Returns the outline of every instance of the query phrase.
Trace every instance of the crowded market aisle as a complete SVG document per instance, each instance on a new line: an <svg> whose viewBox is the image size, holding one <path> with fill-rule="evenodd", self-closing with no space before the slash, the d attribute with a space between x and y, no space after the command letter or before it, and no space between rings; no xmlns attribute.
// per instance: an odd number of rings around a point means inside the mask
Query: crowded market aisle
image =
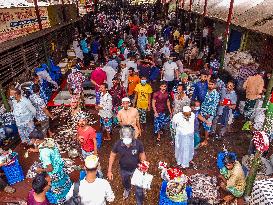
<svg viewBox="0 0 273 205"><path fill-rule="evenodd" d="M148 160L151 165L148 172L155 176L154 177L151 190L147 192L147 196L145 199L145 204L157 204L158 199L162 181L158 167L158 163L163 160L169 164L176 166L176 162L174 156L174 147L170 143L168 134L162 135L162 146L156 146L155 137L151 125L146 127L147 133L140 138L143 142ZM235 133L230 136L224 138L223 142L215 141L207 147L198 149L194 160L196 167L187 169L184 171L188 176L198 173L208 174L212 176L218 174L218 170L216 164L216 159L218 151L223 151L224 145L229 150L238 153L239 160L247 151L248 147L248 143L246 143L247 136L243 134L241 135L237 127L233 129ZM26 179L26 180L15 185L16 191L14 194L7 194L0 193L0 201L15 202L13 201L25 200L31 187L31 179ZM124 201L122 198L123 190L121 182L119 178L119 173L118 162L116 162L113 171L115 178L116 179L110 183L116 195L116 198L113 204L121 205L125 204L134 205L135 201L133 193L128 200ZM119 139L118 129L115 129L113 136L113 140L109 142L103 142L102 148L99 151L100 160L102 167L103 173L107 173L108 162L109 158L109 150L111 150L112 144L115 140ZM25 150L19 145L15 150L20 156L24 173L27 173L29 168L38 158L38 154L34 154L27 159L23 159L23 155L25 154ZM79 171L74 171L70 176L73 181L79 180ZM150 114L147 121L152 123L152 117ZM80 160L76 159L77 164L80 164ZM56 121L51 124L59 124ZM64 157L68 157L65 153Z"/></svg>
<svg viewBox="0 0 273 205"><path fill-rule="evenodd" d="M162 200L176 200L180 202L187 200L186 191L191 189L194 196L192 200L206 200L211 204L219 203L220 200L241 204L246 184L245 172L249 171L249 163L244 163L244 171L240 162L244 155L257 153L262 146L262 153L268 149L268 135L272 134L272 128L267 127L266 134L258 112L261 107L261 100L264 89L264 72L258 67L254 73L246 72L243 79L237 79L220 69L219 47L212 43L217 39L204 27L203 32L185 31L175 25L175 18L154 20L149 8L141 16L129 10L110 13L103 11L93 17L94 30L89 32L75 31L75 39L72 46L77 58L71 61L71 66L61 85L61 90L54 100L66 105L51 109L47 108L48 96L45 96L43 82L53 84L56 90L60 87L48 75L46 64L36 69L28 96L16 86L9 87L10 102L13 107L13 113L22 143L15 150L19 155L21 165L29 178L34 178L31 194L31 200L39 195L46 194L51 203L62 203L70 197L75 185L70 188L72 183L67 174L68 171L73 182L78 181L80 174L84 188L79 190L85 201L108 201L117 204L144 204L153 205ZM139 170L153 175L151 190L144 191L141 186L149 187L148 180L135 180L136 186L135 198L130 194L131 178ZM27 179L13 186L18 189L11 197L17 196L26 199L29 188L22 191L22 186L28 187L31 182ZM86 187L93 189L96 183L107 190L104 195L91 195ZM48 181L40 194L36 188L37 176ZM243 88L246 92L245 108L238 109L239 100L245 95L237 91ZM167 191L161 189L162 182L168 184ZM41 164L34 163L39 157ZM86 171L87 177L81 176ZM255 140L249 142L253 135ZM203 192L213 190L213 193ZM239 88L236 83L242 84Z"/></svg>

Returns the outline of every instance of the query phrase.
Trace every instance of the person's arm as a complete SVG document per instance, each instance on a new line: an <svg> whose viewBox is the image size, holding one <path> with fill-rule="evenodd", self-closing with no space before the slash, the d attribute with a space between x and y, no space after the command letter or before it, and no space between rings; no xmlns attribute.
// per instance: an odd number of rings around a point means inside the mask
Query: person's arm
<svg viewBox="0 0 273 205"><path fill-rule="evenodd" d="M118 121L120 125L123 125L122 118L121 120L120 112L118 112L117 117Z"/></svg>
<svg viewBox="0 0 273 205"><path fill-rule="evenodd" d="M106 189L105 194L106 192L106 194L105 198L107 202L113 202L115 198L115 196L110 185L108 181L105 182L107 183L105 187Z"/></svg>
<svg viewBox="0 0 273 205"><path fill-rule="evenodd" d="M95 81L91 79L91 83L96 86L99 87L99 86Z"/></svg>
<svg viewBox="0 0 273 205"><path fill-rule="evenodd" d="M70 189L66 196L66 201L68 201L73 195L74 188L74 184L73 184Z"/></svg>
<svg viewBox="0 0 273 205"><path fill-rule="evenodd" d="M139 92L135 91L135 96L133 102L133 107L136 107L136 105L138 97L138 93Z"/></svg>
<svg viewBox="0 0 273 205"><path fill-rule="evenodd" d="M93 137L94 149L94 155L98 155L97 146L96 134L95 132L95 137Z"/></svg>
<svg viewBox="0 0 273 205"><path fill-rule="evenodd" d="M26 104L27 109L31 112L34 117L36 114L36 110L34 106L32 105L31 101L27 99L25 104Z"/></svg>
<svg viewBox="0 0 273 205"><path fill-rule="evenodd" d="M108 172L108 174L107 175L109 180L113 180L112 167L115 160L117 154L112 151L111 151L109 159Z"/></svg>
<svg viewBox="0 0 273 205"><path fill-rule="evenodd" d="M194 89L192 96L192 100L196 100L197 96L197 85L196 84L192 86Z"/></svg>
<svg viewBox="0 0 273 205"><path fill-rule="evenodd" d="M249 78L246 78L248 79L244 82L243 87L243 89L246 90L247 89L248 81Z"/></svg>
<svg viewBox="0 0 273 205"><path fill-rule="evenodd" d="M139 157L140 161L146 161L146 156L145 152L143 152L139 154Z"/></svg>
<svg viewBox="0 0 273 205"><path fill-rule="evenodd" d="M148 111L150 111L151 107L151 93L149 93L148 96Z"/></svg>
<svg viewBox="0 0 273 205"><path fill-rule="evenodd" d="M152 100L152 106L154 113L155 117L158 117L158 114L156 108L156 100L154 97Z"/></svg>
<svg viewBox="0 0 273 205"><path fill-rule="evenodd" d="M199 120L207 124L207 125L211 125L212 123L206 120L208 119L204 118L200 113L198 116L198 118Z"/></svg>
<svg viewBox="0 0 273 205"><path fill-rule="evenodd" d="M164 73L165 69L164 68L164 64L162 69L161 76L161 80L163 80Z"/></svg>
<svg viewBox="0 0 273 205"><path fill-rule="evenodd" d="M43 111L49 118L53 119L54 117L49 110L45 107L42 108Z"/></svg>
<svg viewBox="0 0 273 205"><path fill-rule="evenodd" d="M170 114L170 116L172 116L172 112L170 100L168 98L167 102L167 106Z"/></svg>
<svg viewBox="0 0 273 205"><path fill-rule="evenodd" d="M141 132L142 132L140 124L139 114L137 110L136 123L137 128L138 126L140 136L141 136Z"/></svg>
<svg viewBox="0 0 273 205"><path fill-rule="evenodd" d="M49 173L47 172L52 172L53 171L53 167L52 164L50 164L45 167L47 168L37 168L36 172L39 173L46 172Z"/></svg>

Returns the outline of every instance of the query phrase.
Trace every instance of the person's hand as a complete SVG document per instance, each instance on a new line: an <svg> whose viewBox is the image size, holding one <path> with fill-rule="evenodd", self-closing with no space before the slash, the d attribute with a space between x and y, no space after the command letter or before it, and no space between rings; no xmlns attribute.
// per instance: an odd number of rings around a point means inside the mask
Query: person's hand
<svg viewBox="0 0 273 205"><path fill-rule="evenodd" d="M225 190L226 190L226 184L223 182L221 182L220 185L221 188Z"/></svg>
<svg viewBox="0 0 273 205"><path fill-rule="evenodd" d="M84 142L84 137L83 136L79 136L79 140L80 142Z"/></svg>
<svg viewBox="0 0 273 205"><path fill-rule="evenodd" d="M174 117L173 116L173 113L171 111L170 113L170 118Z"/></svg>
<svg viewBox="0 0 273 205"><path fill-rule="evenodd" d="M159 115L156 111L154 114L155 117L158 117Z"/></svg>
<svg viewBox="0 0 273 205"><path fill-rule="evenodd" d="M34 152L37 151L33 148L30 148L26 151L29 152Z"/></svg>
<svg viewBox="0 0 273 205"><path fill-rule="evenodd" d="M113 173L110 171L109 170L107 174L108 180L112 181L113 179Z"/></svg>
<svg viewBox="0 0 273 205"><path fill-rule="evenodd" d="M44 169L43 168L39 168L39 166L36 170L36 171L38 174L44 171Z"/></svg>
<svg viewBox="0 0 273 205"><path fill-rule="evenodd" d="M139 136L143 135L142 134L142 130L140 128L139 130Z"/></svg>
<svg viewBox="0 0 273 205"><path fill-rule="evenodd" d="M213 125L211 124L213 123L206 120L205 123L209 126Z"/></svg>

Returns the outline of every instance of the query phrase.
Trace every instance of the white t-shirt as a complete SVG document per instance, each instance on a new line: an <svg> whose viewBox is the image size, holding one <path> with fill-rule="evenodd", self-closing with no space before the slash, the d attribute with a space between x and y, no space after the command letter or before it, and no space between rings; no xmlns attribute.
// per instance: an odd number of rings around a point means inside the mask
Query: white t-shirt
<svg viewBox="0 0 273 205"><path fill-rule="evenodd" d="M176 63L174 62L168 63L170 62L165 62L163 66L163 80L166 81L173 81L175 77L175 72L178 68Z"/></svg>
<svg viewBox="0 0 273 205"><path fill-rule="evenodd" d="M137 72L138 72L137 67L137 63L136 63L133 61L127 60L126 63L126 67L130 68L130 67L134 68L134 71Z"/></svg>
<svg viewBox="0 0 273 205"><path fill-rule="evenodd" d="M84 205L106 205L106 201L111 202L113 202L115 198L114 194L108 181L104 179L96 178L94 182L92 183L87 182L85 179L80 182L79 191L79 195L81 198L81 204ZM74 185L72 185L72 186L66 197L66 200L69 200L73 195Z"/></svg>
<svg viewBox="0 0 273 205"><path fill-rule="evenodd" d="M124 67L126 68L121 69L121 80L123 83L124 88L128 88L128 82L129 72L128 67Z"/></svg>
<svg viewBox="0 0 273 205"><path fill-rule="evenodd" d="M105 66L101 69L106 72L107 79L108 89L111 89L113 85L112 82L112 80L116 74L115 68L114 70L111 66Z"/></svg>

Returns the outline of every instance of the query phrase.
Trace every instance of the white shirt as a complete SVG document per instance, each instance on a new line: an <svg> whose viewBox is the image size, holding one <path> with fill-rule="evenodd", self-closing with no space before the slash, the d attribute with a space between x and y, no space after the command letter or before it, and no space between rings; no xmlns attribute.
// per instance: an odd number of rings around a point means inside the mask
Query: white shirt
<svg viewBox="0 0 273 205"><path fill-rule="evenodd" d="M133 61L128 60L127 62L126 60L126 67L131 68L131 67L135 69L133 70L136 72L138 72L137 67L137 63L136 63Z"/></svg>
<svg viewBox="0 0 273 205"><path fill-rule="evenodd" d="M165 55L166 56L170 56L170 52L171 54L170 49L168 46L164 46L161 50L161 53Z"/></svg>
<svg viewBox="0 0 273 205"><path fill-rule="evenodd" d="M123 83L124 88L127 90L128 86L128 83L129 71L128 67L124 67L126 68L122 68L121 71L121 80Z"/></svg>
<svg viewBox="0 0 273 205"><path fill-rule="evenodd" d="M100 109L98 115L102 118L111 118L113 113L112 112L112 97L108 92L103 95L102 92L100 98L100 102L99 106L103 108L104 109Z"/></svg>
<svg viewBox="0 0 273 205"><path fill-rule="evenodd" d="M79 191L79 195L81 198L81 204L84 205L106 205L106 201L111 202L113 202L115 198L114 194L108 181L104 179L96 178L94 182L90 183L85 180L85 179L80 182ZM73 185L68 193L65 200L69 200L73 195L73 193L74 185Z"/></svg>
<svg viewBox="0 0 273 205"><path fill-rule="evenodd" d="M18 126L27 124L31 121L33 120L34 116L36 116L36 110L34 106L32 104L30 100L22 96L19 102L16 100L12 100L13 112L14 118L15 116L16 125Z"/></svg>
<svg viewBox="0 0 273 205"><path fill-rule="evenodd" d="M111 89L113 85L112 82L112 80L116 74L116 73L115 69L110 66L106 66L108 65L105 66L101 69L106 72L107 79L108 89Z"/></svg>
<svg viewBox="0 0 273 205"><path fill-rule="evenodd" d="M166 81L173 81L175 77L175 72L178 68L176 63L174 62L168 63L170 62L165 62L163 66L163 80Z"/></svg>
<svg viewBox="0 0 273 205"><path fill-rule="evenodd" d="M178 132L184 135L194 134L194 126L195 114L193 113L191 113L191 115L189 119L189 121L187 121L182 112L180 112L176 114L173 116L172 122L172 126L174 130L175 129L178 134Z"/></svg>

